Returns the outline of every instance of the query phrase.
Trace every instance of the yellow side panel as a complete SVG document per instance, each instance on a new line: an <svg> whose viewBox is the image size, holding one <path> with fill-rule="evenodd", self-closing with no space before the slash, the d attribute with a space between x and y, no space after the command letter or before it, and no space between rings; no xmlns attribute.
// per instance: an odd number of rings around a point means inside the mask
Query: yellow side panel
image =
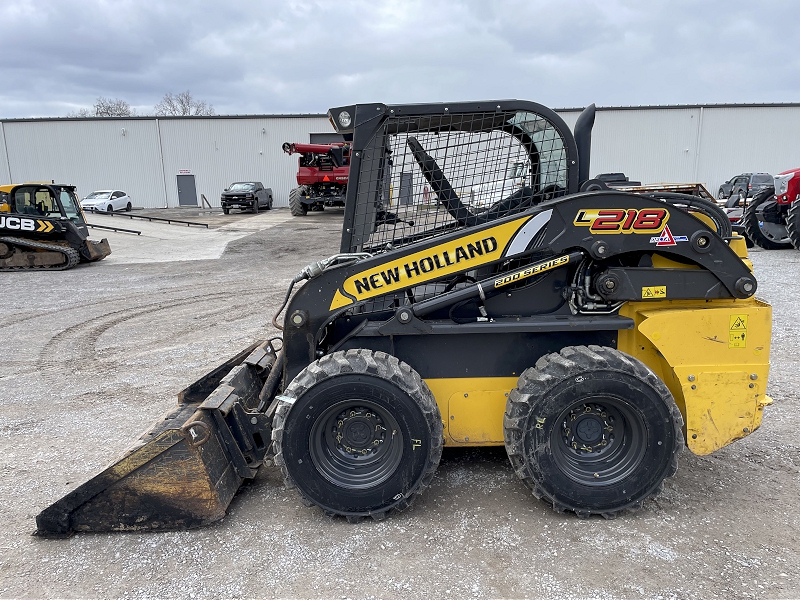
<svg viewBox="0 0 800 600"><path fill-rule="evenodd" d="M657 305L632 303L624 307L620 314L634 318L637 329L620 332L619 349L638 358L650 366L669 388L685 420L687 445L696 454L705 455L749 434L761 424L763 408L772 401L765 395L769 368L771 325L771 306L758 300L682 301L666 301Z"/></svg>
<svg viewBox="0 0 800 600"><path fill-rule="evenodd" d="M505 411L508 394L517 384L518 377L497 377L495 378L455 378L429 379L425 380L435 397L444 422L445 445L456 446L470 446L503 445L503 415Z"/></svg>

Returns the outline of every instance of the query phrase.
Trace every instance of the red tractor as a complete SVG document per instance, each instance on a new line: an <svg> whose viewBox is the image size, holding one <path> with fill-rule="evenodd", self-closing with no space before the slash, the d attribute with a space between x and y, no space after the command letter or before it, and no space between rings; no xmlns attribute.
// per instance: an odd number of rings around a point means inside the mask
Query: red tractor
<svg viewBox="0 0 800 600"><path fill-rule="evenodd" d="M305 216L308 210L324 210L324 206L344 206L349 175L350 157L350 144L346 143L318 144L286 143L281 148L288 154L300 154L297 178L298 187L292 190L289 195L289 205L293 216Z"/></svg>
<svg viewBox="0 0 800 600"><path fill-rule="evenodd" d="M774 177L774 187L770 186L754 196L744 211L742 222L747 235L755 244L765 249L780 249L793 247L800 250L800 168L785 171Z"/></svg>

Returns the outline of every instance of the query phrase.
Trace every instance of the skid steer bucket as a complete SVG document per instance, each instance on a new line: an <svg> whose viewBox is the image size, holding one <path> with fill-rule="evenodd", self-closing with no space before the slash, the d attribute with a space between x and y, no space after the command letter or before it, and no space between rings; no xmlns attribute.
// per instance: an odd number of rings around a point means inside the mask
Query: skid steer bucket
<svg viewBox="0 0 800 600"><path fill-rule="evenodd" d="M252 346L179 393L177 406L166 414L117 460L100 473L41 512L36 519L36 534L49 537L69 536L73 533L134 530L170 530L197 527L221 519L233 497L244 480L254 477L268 450L272 428L263 408L276 391L282 368L282 352L276 352L269 342Z"/></svg>

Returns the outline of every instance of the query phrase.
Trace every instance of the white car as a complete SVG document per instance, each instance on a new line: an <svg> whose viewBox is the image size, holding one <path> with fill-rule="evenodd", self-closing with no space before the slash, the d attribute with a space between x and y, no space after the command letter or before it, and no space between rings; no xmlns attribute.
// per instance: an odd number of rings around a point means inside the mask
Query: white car
<svg viewBox="0 0 800 600"><path fill-rule="evenodd" d="M85 210L95 212L95 211L110 212L121 210L132 211L131 197L126 192L118 190L101 190L92 192L81 201L81 207Z"/></svg>

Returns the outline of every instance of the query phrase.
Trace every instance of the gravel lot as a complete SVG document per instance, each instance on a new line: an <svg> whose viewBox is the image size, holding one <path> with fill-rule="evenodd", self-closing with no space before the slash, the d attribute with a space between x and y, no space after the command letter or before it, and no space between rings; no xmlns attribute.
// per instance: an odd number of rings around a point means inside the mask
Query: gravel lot
<svg viewBox="0 0 800 600"><path fill-rule="evenodd" d="M710 456L682 455L677 475L666 483L664 494L637 513L611 521L559 515L532 497L514 476L503 449L446 450L433 485L409 511L382 522L348 523L303 506L294 490L286 490L276 469L262 469L253 483L243 487L223 521L199 530L172 533L84 534L60 541L32 537L35 514L105 466L174 403L177 391L253 341L275 333L269 323L292 277L305 263L337 252L342 211L327 211L293 219L274 219L262 229L230 242L220 259L147 263L110 261L58 273L0 273L4 311L0 316L3 359L0 368L0 495L4 505L0 545L0 597L216 598L220 597L435 598L800 598L800 514L795 507L800 491L800 440L793 437L800 412L798 353L800 338L796 309L800 251L752 251L761 296L774 305L773 365L768 392L775 400L758 432ZM217 225L234 220L211 215L200 219Z"/></svg>

